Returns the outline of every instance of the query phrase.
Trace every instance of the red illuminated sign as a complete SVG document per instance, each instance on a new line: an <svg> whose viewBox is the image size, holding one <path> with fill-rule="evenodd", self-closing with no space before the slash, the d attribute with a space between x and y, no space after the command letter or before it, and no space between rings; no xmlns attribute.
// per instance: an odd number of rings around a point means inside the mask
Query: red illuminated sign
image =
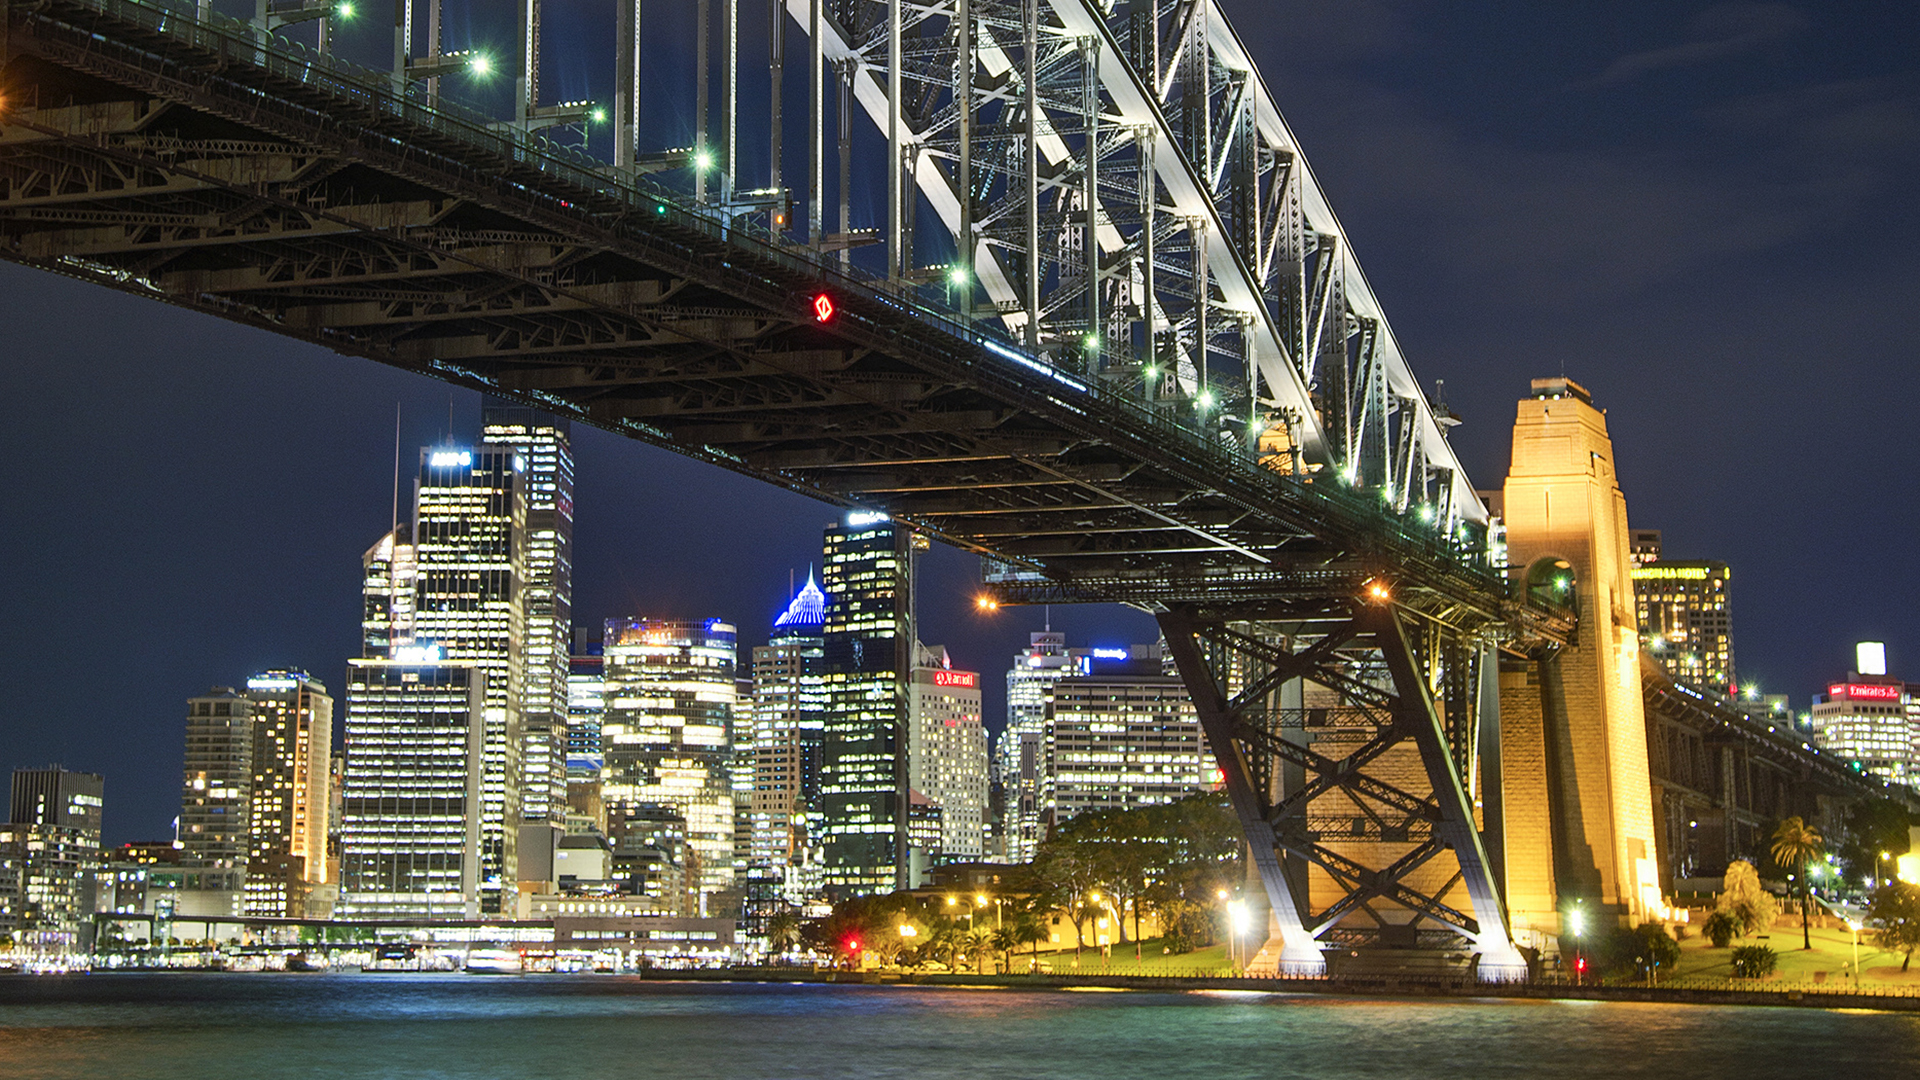
<svg viewBox="0 0 1920 1080"><path fill-rule="evenodd" d="M935 685L945 687L976 688L978 684L978 675L974 673L945 670L934 670L933 675Z"/></svg>
<svg viewBox="0 0 1920 1080"><path fill-rule="evenodd" d="M1830 684L1829 689L1829 697L1856 700L1885 701L1898 702L1901 696L1901 687L1897 686L1862 684Z"/></svg>
<svg viewBox="0 0 1920 1080"><path fill-rule="evenodd" d="M813 298L812 305L816 321L824 324L831 320L835 312L835 305L827 294L823 293L817 295Z"/></svg>

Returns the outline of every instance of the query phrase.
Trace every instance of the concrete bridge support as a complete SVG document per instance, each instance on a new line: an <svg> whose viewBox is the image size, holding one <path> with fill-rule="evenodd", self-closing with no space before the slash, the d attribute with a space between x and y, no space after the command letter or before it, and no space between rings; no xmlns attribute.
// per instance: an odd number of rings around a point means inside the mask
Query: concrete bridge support
<svg viewBox="0 0 1920 1080"><path fill-rule="evenodd" d="M1520 402L1512 444L1512 464L1502 497L1509 562L1529 598L1574 609L1579 617L1577 638L1565 648L1541 651L1527 663L1508 662L1501 669L1502 777L1505 825L1505 895L1516 941L1552 953L1571 935L1594 934L1654 917L1661 905L1625 501L1615 476L1613 450L1604 417L1584 388L1565 378L1534 380L1532 397Z"/></svg>

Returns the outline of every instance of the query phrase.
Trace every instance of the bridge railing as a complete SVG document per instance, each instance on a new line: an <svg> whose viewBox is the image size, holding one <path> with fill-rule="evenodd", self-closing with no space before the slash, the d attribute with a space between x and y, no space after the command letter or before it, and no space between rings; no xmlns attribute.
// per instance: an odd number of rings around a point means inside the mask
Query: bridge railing
<svg viewBox="0 0 1920 1080"><path fill-rule="evenodd" d="M1421 520L1417 510L1400 513L1365 491L1345 487L1331 472L1310 480L1268 468L1241 446L1224 442L1217 424L1197 423L1180 410L1144 400L1101 379L1032 355L993 322L983 323L943 298L939 289L904 287L812 248L787 243L771 232L644 176L616 173L613 166L538 134L503 123L443 92L430 95L420 81L397 85L392 73L366 68L215 13L201 19L191 0L55 0L48 8L90 11L175 41L216 61L212 68L258 95L261 111L282 107L268 92L301 89L312 97L286 94L312 120L379 131L396 121L409 152L437 153L437 148L415 146L422 131L529 170L507 180L560 212L650 215L741 249L812 280L856 290L909 316L920 330L930 328L1010 362L1006 374L1041 383L1055 399L1090 414L1095 403L1106 419L1123 418L1164 452L1173 452L1239 486L1321 514L1335 508L1377 544L1390 545L1400 560L1412 555L1432 568L1463 572L1482 590L1499 571L1487 562L1484 532L1458 522L1457 531ZM164 74L174 58L147 51L138 54L143 68ZM572 198L532 185L533 180L556 181L574 190Z"/></svg>

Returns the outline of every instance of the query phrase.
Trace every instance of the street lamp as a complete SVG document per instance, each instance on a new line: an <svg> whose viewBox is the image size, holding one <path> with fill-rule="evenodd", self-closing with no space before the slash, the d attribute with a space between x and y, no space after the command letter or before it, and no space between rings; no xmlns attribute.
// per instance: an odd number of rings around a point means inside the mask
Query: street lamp
<svg viewBox="0 0 1920 1080"><path fill-rule="evenodd" d="M1849 918L1848 925L1852 933L1853 971L1856 984L1856 993L1861 989L1861 977L1859 961L1859 933L1862 927L1861 922Z"/></svg>

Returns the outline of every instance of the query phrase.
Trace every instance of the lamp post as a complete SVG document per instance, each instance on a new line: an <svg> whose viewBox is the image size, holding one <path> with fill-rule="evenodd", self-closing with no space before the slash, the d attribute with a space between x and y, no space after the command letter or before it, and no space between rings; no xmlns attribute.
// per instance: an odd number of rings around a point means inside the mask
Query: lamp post
<svg viewBox="0 0 1920 1080"><path fill-rule="evenodd" d="M1248 911L1246 903L1241 898L1228 901L1230 936L1230 958L1236 958L1242 955L1244 951L1239 943L1247 928L1248 920ZM1238 958L1231 961L1238 968L1243 968L1244 964Z"/></svg>
<svg viewBox="0 0 1920 1080"><path fill-rule="evenodd" d="M1575 906L1567 912L1565 923L1568 934L1575 942L1575 985L1582 984L1584 971L1584 957L1580 956L1579 939L1585 930L1585 915L1581 899L1575 899Z"/></svg>
<svg viewBox="0 0 1920 1080"><path fill-rule="evenodd" d="M1861 927L1861 922L1850 918L1847 923L1852 933L1853 970L1856 986L1856 993L1861 990L1861 977L1859 957L1859 934Z"/></svg>

